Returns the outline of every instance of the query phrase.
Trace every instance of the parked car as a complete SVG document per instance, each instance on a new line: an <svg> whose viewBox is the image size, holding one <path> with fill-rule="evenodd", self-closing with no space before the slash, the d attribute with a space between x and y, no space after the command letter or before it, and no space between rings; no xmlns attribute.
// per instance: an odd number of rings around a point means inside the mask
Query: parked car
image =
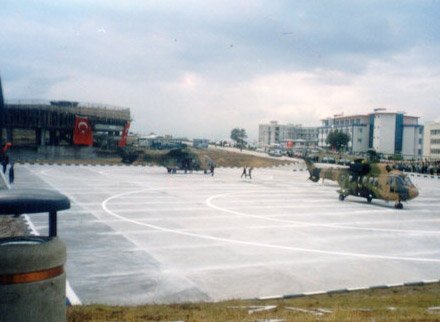
<svg viewBox="0 0 440 322"><path fill-rule="evenodd" d="M350 164L350 160L346 159L339 159L337 163L337 164L342 165L346 165L346 166Z"/></svg>
<svg viewBox="0 0 440 322"><path fill-rule="evenodd" d="M280 157L284 154L283 153L281 150L269 150L268 154L269 156Z"/></svg>
<svg viewBox="0 0 440 322"><path fill-rule="evenodd" d="M323 157L321 160L322 164L323 163L335 164L336 162L335 158L333 157Z"/></svg>

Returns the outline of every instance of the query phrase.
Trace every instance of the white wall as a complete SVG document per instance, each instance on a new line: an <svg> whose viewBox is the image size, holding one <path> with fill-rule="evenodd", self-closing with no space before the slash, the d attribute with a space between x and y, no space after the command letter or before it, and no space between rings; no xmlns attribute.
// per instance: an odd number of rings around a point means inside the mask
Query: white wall
<svg viewBox="0 0 440 322"><path fill-rule="evenodd" d="M351 138L352 144L352 151L355 152L361 152L366 151L368 150L369 138L369 126L355 126L353 129L353 133ZM361 142L358 141L360 140Z"/></svg>
<svg viewBox="0 0 440 322"><path fill-rule="evenodd" d="M435 130L440 131L440 123L430 122L425 124L424 130L423 157L439 159L440 158L440 154L432 153L432 150L435 150L440 151L440 144L436 143L432 143L431 140L440 140L440 134L431 134L431 130Z"/></svg>
<svg viewBox="0 0 440 322"><path fill-rule="evenodd" d="M375 114L374 125L373 148L380 153L391 154L395 154L395 142L396 120L396 114Z"/></svg>
<svg viewBox="0 0 440 322"><path fill-rule="evenodd" d="M410 126L411 127L404 127L403 130L403 138L402 151L402 155L407 156L417 156L418 154L418 141L419 137L418 132L418 127L414 127Z"/></svg>

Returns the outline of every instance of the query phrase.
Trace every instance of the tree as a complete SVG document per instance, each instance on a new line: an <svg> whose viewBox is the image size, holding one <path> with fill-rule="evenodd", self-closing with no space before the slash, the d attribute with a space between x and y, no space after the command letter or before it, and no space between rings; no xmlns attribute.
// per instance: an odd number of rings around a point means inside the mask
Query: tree
<svg viewBox="0 0 440 322"><path fill-rule="evenodd" d="M234 141L235 141L237 146L241 149L246 145L246 141L247 137L246 130L241 128L234 128L231 132L230 138Z"/></svg>
<svg viewBox="0 0 440 322"><path fill-rule="evenodd" d="M371 149L367 150L367 160L371 163L375 163L380 162L381 155L378 153L377 153L375 149Z"/></svg>
<svg viewBox="0 0 440 322"><path fill-rule="evenodd" d="M347 147L349 140L350 142L350 138L349 134L342 132L344 131L334 130L329 133L326 139L326 143L332 147L332 149L337 149L335 150L340 151L343 147Z"/></svg>

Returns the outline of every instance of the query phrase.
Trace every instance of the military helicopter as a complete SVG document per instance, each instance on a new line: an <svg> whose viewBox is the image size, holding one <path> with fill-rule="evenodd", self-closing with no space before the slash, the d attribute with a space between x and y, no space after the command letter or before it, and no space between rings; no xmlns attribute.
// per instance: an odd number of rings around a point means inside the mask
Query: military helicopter
<svg viewBox="0 0 440 322"><path fill-rule="evenodd" d="M418 190L411 181L407 175L400 171L391 168L388 164L380 163L365 163L362 159L358 159L351 163L348 168L317 168L308 158L304 158L310 175L309 179L315 183L321 179L327 179L338 182L340 189L338 190L339 196L339 200L343 201L349 195L366 198L368 203L371 203L372 199L378 199L388 201L395 201L395 209L403 209L402 201L407 201L416 198L419 194Z"/></svg>
<svg viewBox="0 0 440 322"><path fill-rule="evenodd" d="M185 172L202 171L206 174L209 172L212 176L214 173L215 163L210 157L206 155L200 156L189 148L175 148L164 154L151 155L146 159L152 163L157 164L165 167L168 173L173 174L180 170Z"/></svg>

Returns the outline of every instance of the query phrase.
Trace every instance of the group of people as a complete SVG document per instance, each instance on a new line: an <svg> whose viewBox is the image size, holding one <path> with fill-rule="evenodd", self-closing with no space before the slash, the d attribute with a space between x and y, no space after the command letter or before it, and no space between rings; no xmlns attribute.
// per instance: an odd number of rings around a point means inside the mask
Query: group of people
<svg viewBox="0 0 440 322"><path fill-rule="evenodd" d="M242 179L244 175L245 178L250 177L248 178L252 179L252 175L253 167L250 167L248 168L245 166L242 173L241 177Z"/></svg>
<svg viewBox="0 0 440 322"><path fill-rule="evenodd" d="M393 163L392 166L393 168L401 171L418 173L423 174L436 175L440 175L440 161L435 161L422 160L418 161L402 161Z"/></svg>

